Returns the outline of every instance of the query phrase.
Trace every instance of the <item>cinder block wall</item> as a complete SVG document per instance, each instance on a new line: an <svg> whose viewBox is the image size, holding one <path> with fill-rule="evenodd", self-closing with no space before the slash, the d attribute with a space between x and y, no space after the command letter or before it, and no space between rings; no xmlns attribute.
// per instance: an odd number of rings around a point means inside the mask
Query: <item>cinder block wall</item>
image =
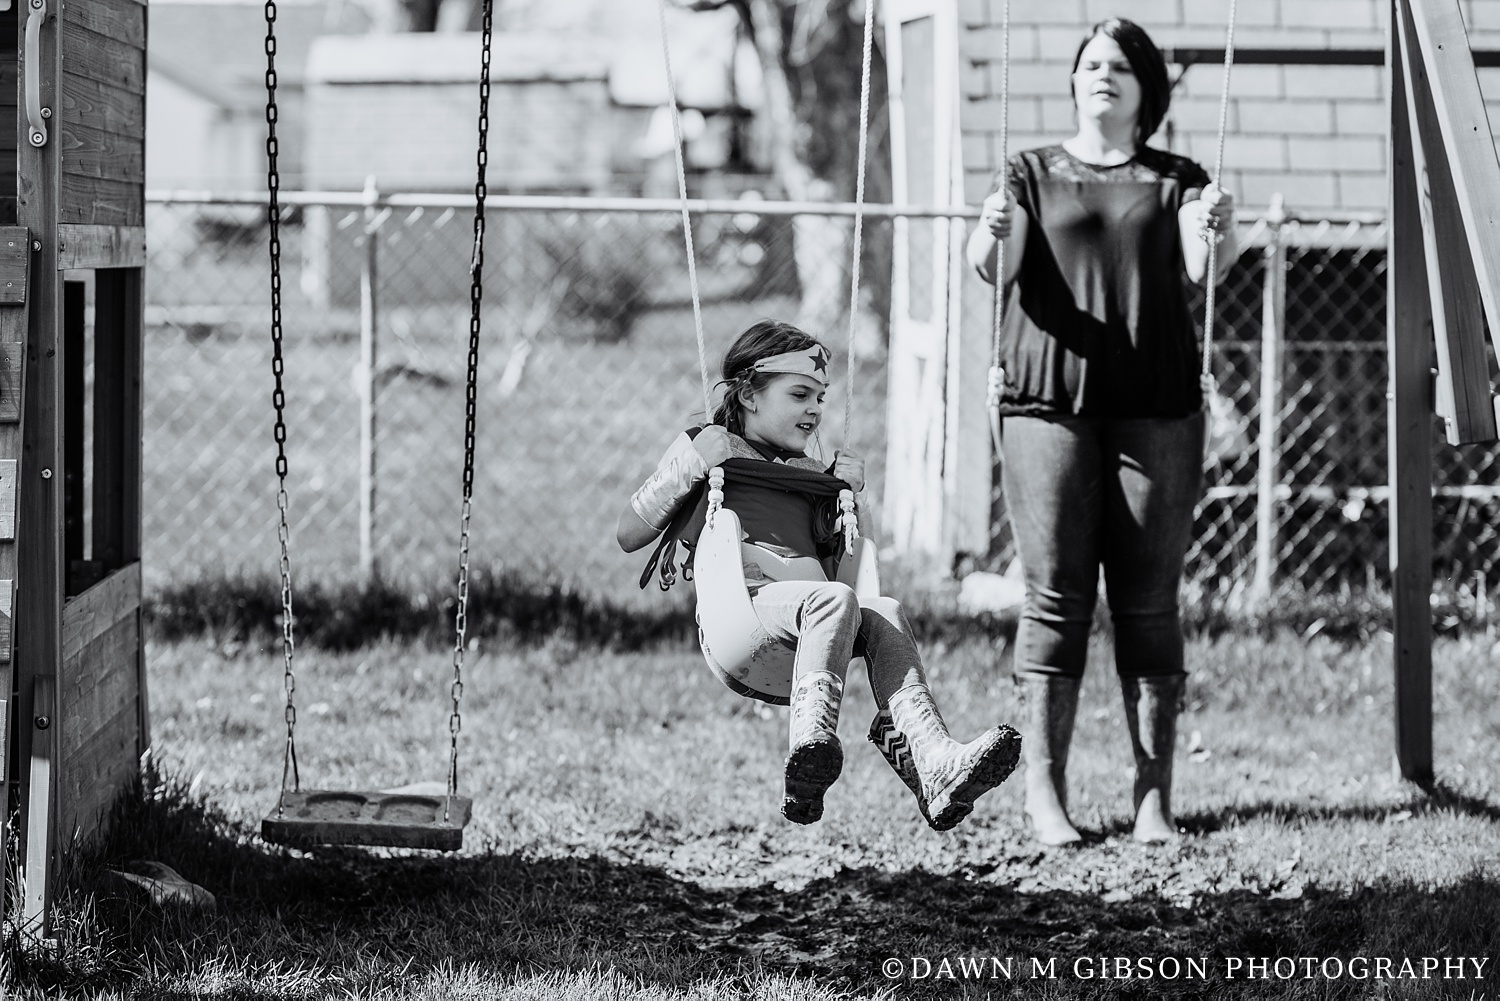
<svg viewBox="0 0 1500 1001"><path fill-rule="evenodd" d="M1384 211L1386 201L1384 71L1381 67L1237 65L1233 70L1224 159L1224 179L1244 208L1264 206L1274 191L1284 194L1288 207L1304 215L1350 211ZM1143 25L1161 46L1222 47L1229 0L1011 0L1010 151L1056 142L1072 134L1074 123L1068 80L1072 57L1086 27L1108 16L1127 16ZM977 203L987 192L1001 156L998 147L1002 0L961 0L962 116L967 201ZM1237 10L1236 46L1251 48L1384 48L1387 0L1240 0ZM1153 143L1193 157L1212 171L1222 78L1220 63L1189 67L1176 87L1170 117ZM1500 0L1465 0L1461 3L1473 49L1500 49ZM1493 123L1500 123L1500 70L1485 69L1478 72Z"/></svg>

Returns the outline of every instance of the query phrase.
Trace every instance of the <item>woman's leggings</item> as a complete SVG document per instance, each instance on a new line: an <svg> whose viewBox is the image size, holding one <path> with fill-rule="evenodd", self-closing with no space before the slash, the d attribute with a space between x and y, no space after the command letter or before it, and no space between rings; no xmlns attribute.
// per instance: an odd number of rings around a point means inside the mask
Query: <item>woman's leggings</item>
<svg viewBox="0 0 1500 1001"><path fill-rule="evenodd" d="M1016 641L1015 665L1018 675L1082 677L1084 671L1101 565L1114 629L1116 666L1121 678L1174 675L1184 672L1178 600L1184 562L1201 488L1204 418L1196 415L1179 419L1105 419L1070 417L1004 417L1002 423L1003 487L1026 584L1026 599Z"/></svg>
<svg viewBox="0 0 1500 1001"><path fill-rule="evenodd" d="M860 600L849 586L838 582L781 581L765 583L750 598L755 611L767 633L796 645L795 677L814 671L829 671L844 679L852 657L865 657L877 706L885 709L890 696L905 687L926 681L921 661L910 627L897 601L887 597Z"/></svg>

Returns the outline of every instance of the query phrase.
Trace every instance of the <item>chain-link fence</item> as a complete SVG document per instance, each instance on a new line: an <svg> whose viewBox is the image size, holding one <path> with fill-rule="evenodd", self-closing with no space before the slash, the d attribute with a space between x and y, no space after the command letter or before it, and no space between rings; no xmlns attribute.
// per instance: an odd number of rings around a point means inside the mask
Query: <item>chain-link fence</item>
<svg viewBox="0 0 1500 1001"><path fill-rule="evenodd" d="M501 199L489 209L474 525L475 560L628 601L643 557L620 555L613 536L618 512L672 436L701 414L703 398L679 215L659 204L579 199L540 209ZM449 575L457 560L471 210L459 196L288 195L283 237L291 514L298 577L332 579L376 571L394 581L428 585ZM1386 578L1385 230L1378 220L1269 223L1245 220L1243 254L1221 290L1216 369L1222 397L1189 573L1202 587L1225 592L1289 580L1314 591ZM276 548L268 305L268 257L264 207L248 199L159 197L149 204L145 421L145 563L152 585L208 573L274 573ZM709 364L753 320L766 316L800 320L834 346L843 372L850 222L847 216L789 215L747 200L693 217ZM1441 576L1490 576L1499 551L1495 447L1438 448L1435 568ZM866 219L851 442L869 460L873 521L877 526L886 419L885 320L889 309L891 221ZM841 446L844 383L837 377L829 395L823 451ZM976 564L998 570L1010 562L1008 534L1000 526ZM965 316L965 327L986 332L988 316Z"/></svg>

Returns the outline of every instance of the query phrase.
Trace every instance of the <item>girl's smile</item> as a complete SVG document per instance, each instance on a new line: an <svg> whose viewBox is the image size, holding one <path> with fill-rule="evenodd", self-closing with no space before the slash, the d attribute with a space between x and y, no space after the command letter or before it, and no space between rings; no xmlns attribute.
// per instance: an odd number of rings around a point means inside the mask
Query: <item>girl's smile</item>
<svg viewBox="0 0 1500 1001"><path fill-rule="evenodd" d="M810 376L794 374L780 374L760 390L752 392L745 401L744 420L745 437L789 450L803 451L820 424L826 386Z"/></svg>

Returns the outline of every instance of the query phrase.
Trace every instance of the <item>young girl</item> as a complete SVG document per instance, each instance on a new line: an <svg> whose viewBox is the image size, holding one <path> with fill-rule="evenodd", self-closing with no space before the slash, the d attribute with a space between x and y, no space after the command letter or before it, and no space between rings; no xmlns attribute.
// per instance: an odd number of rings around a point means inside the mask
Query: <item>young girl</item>
<svg viewBox="0 0 1500 1001"><path fill-rule="evenodd" d="M763 629L796 648L790 710L790 750L786 761L783 815L795 823L813 823L822 817L824 794L842 771L843 751L835 731L848 665L854 655L864 658L879 711L869 736L915 795L922 814L934 830L948 830L971 812L975 798L1004 781L1018 762L1021 737L1009 726L997 726L966 745L951 738L927 685L921 659L899 604L886 596L861 602L849 586L830 580L838 535L828 500L763 484L728 480L723 503L740 517L745 537L742 547L747 589ZM787 323L763 320L747 329L728 350L723 363L724 398L709 425L680 435L620 515L617 536L625 552L640 550L668 529L683 530L679 511L699 498L710 469L732 458L756 460L834 476L858 493L864 482L864 462L848 449L838 454L830 470L805 454L818 429L829 378L829 353L816 339Z"/></svg>

